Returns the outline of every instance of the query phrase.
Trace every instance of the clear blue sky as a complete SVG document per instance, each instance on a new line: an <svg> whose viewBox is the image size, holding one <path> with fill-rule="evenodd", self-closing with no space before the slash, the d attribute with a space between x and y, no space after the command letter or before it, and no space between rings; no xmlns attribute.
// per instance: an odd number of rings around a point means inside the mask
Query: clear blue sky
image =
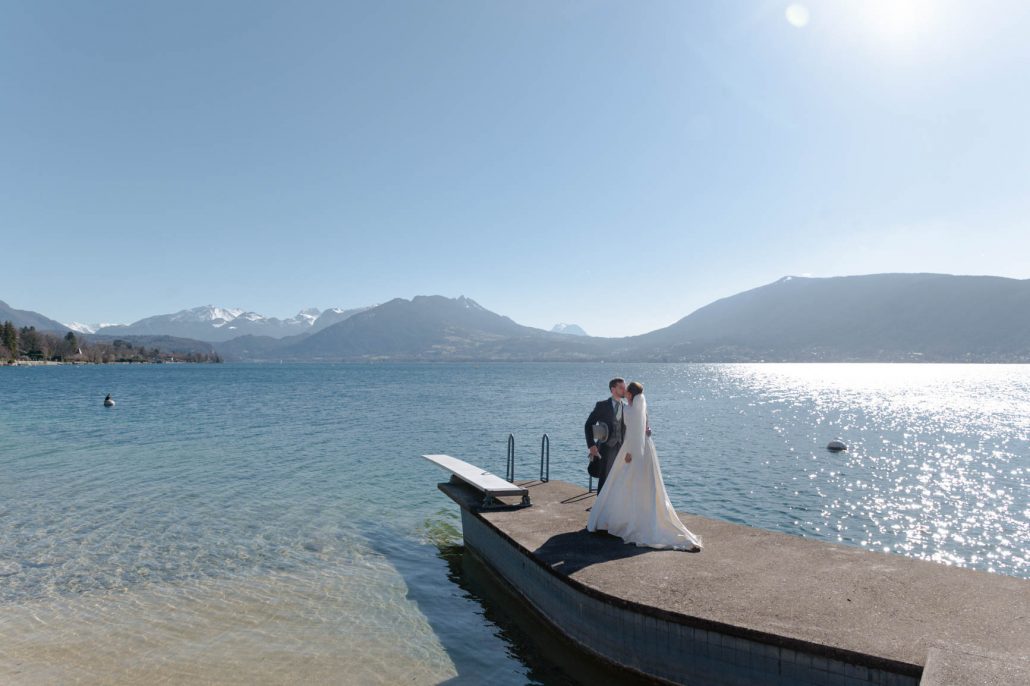
<svg viewBox="0 0 1030 686"><path fill-rule="evenodd" d="M65 321L124 321L209 303L287 317L303 307L356 306L420 294L466 295L525 324L545 327L566 320L602 336L637 333L664 326L711 300L791 274L832 275L896 271L932 271L1030 277L1030 3L932 0L773 2L464 2L31 2L0 1L0 300Z"/></svg>

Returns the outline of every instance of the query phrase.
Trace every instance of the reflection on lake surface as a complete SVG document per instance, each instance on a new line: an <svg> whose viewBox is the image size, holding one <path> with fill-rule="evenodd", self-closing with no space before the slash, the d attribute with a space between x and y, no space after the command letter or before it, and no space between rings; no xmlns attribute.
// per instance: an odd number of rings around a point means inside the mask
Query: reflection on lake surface
<svg viewBox="0 0 1030 686"><path fill-rule="evenodd" d="M807 500L819 503L818 512L798 503L795 524L802 533L879 550L1021 576L1030 576L1027 543L1030 539L1030 502L1027 491L1030 448L1030 378L1025 367L953 365L840 365L747 365L724 368L731 381L761 397L748 406L767 416L801 471L777 486L792 498L808 492ZM825 426L825 437L835 434L845 438L850 451L834 456L820 449L825 442L817 430Z"/></svg>
<svg viewBox="0 0 1030 686"><path fill-rule="evenodd" d="M679 509L780 531L1030 578L1030 367L1000 365L523 365L259 365L19 368L0 371L0 682L59 683L219 682L438 683L573 683L589 679L583 663L565 663L508 622L504 602L479 591L451 547L459 540L457 512L434 487L443 475L416 457L423 452L447 452L501 473L507 432L518 437L517 478L534 477L541 433L552 437L551 477L585 484L583 419L614 373L644 381L670 497ZM850 445L846 453L828 453L824 445L835 437ZM109 391L119 403L110 411L99 402Z"/></svg>

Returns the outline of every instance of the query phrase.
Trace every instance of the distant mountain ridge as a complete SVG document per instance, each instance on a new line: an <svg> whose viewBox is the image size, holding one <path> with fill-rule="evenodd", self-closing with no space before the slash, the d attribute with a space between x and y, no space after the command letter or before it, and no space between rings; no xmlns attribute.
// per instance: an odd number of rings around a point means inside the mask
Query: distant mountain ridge
<svg viewBox="0 0 1030 686"><path fill-rule="evenodd" d="M598 344L577 346L568 344L570 337L520 325L508 318L489 311L473 300L464 296L454 299L437 296L417 296L411 300L397 299L353 316L339 323L278 349L278 355L284 359L345 360L459 360L594 359L599 351Z"/></svg>
<svg viewBox="0 0 1030 686"><path fill-rule="evenodd" d="M273 361L579 361L583 360L703 362L816 361L1030 362L1030 280L985 276L957 276L937 274L880 274L829 278L790 277L716 301L697 310L668 327L638 336L614 339L568 334L569 325L549 331L521 325L465 297L419 296L409 300L399 298L374 307L349 310L304 311L289 320L278 320L237 310L207 307L142 320L130 326L101 328L98 334L119 336L140 335L199 339L202 334L226 360ZM0 302L0 320L6 318L57 331L64 326L37 313L15 310ZM200 335L178 335L161 331L170 321Z"/></svg>
<svg viewBox="0 0 1030 686"><path fill-rule="evenodd" d="M270 356L295 360L592 360L726 362L759 361L931 361L1030 362L1030 280L926 274L883 274L878 275L824 278L791 277L713 302L666 328L638 336L618 339L575 336L526 327L485 309L472 300L427 296L389 302L311 336L278 343L248 339L250 360ZM239 348L223 352L229 358L241 352Z"/></svg>
<svg viewBox="0 0 1030 686"><path fill-rule="evenodd" d="M10 320L15 327L35 327L38 331L63 332L70 330L67 326L33 311L16 309L10 306L5 301L0 301L0 323Z"/></svg>
<svg viewBox="0 0 1030 686"><path fill-rule="evenodd" d="M619 341L617 354L631 358L688 361L955 361L1030 362L1030 281L988 276L960 276L937 274L880 274L827 278L785 277L771 284L715 301L664 329Z"/></svg>
<svg viewBox="0 0 1030 686"><path fill-rule="evenodd" d="M550 332L564 334L568 335L587 336L587 332L581 327L575 324L559 323L553 326Z"/></svg>
<svg viewBox="0 0 1030 686"><path fill-rule="evenodd" d="M120 325L113 323L101 323L89 324L78 322L68 322L64 325L76 333L91 334L95 333L102 328L118 326Z"/></svg>
<svg viewBox="0 0 1030 686"><path fill-rule="evenodd" d="M301 310L296 316L286 319L267 317L254 312L233 308L225 308L208 305L168 314L148 317L126 325L103 326L92 332L104 336L149 335L160 335L194 339L207 342L224 342L240 336L253 335L281 338L321 330L368 308L359 308L348 310L332 308L323 312L313 308Z"/></svg>

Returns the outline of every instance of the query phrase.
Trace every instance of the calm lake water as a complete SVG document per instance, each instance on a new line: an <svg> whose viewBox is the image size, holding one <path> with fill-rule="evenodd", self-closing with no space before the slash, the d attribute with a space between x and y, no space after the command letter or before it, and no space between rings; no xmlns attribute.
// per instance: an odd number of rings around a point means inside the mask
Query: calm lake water
<svg viewBox="0 0 1030 686"><path fill-rule="evenodd" d="M536 476L541 434L551 436L551 477L586 484L582 422L614 373L645 383L655 437L671 497L677 509L790 533L1030 579L1030 366L816 364L810 365L226 365L0 368L0 683L408 683L572 684L596 681L590 666L546 639L546 630L519 614L475 561L462 554L457 509L434 487L444 474L417 456L444 451L503 474L507 433L517 436L517 480ZM847 453L829 454L825 443L839 436L851 446ZM110 411L100 404L107 392L118 402Z"/></svg>

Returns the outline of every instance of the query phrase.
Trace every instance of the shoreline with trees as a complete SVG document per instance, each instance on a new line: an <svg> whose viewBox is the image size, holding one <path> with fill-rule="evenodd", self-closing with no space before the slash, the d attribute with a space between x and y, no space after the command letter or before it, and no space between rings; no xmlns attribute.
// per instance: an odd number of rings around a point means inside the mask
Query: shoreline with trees
<svg viewBox="0 0 1030 686"><path fill-rule="evenodd" d="M10 321L5 321L0 327L0 365L17 366L55 365L59 364L198 363L221 363L219 354L196 351L184 352L163 351L156 347L149 347L121 339L109 341L100 341L82 336L70 331L63 335L40 331L31 326L18 328Z"/></svg>

